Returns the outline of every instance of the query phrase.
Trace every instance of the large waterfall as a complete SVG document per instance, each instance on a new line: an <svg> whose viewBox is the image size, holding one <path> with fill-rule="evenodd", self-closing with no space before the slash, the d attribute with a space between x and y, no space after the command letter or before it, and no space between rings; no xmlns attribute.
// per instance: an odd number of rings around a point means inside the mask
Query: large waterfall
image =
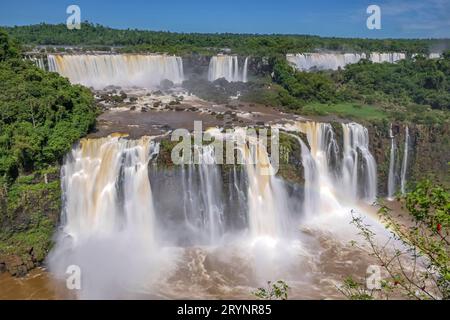
<svg viewBox="0 0 450 320"><path fill-rule="evenodd" d="M309 53L287 54L286 59L298 69L302 71L306 71L314 69L323 70L336 70L339 68L343 68L347 65L356 63L363 59L367 59L375 63L381 63L383 62L394 63L407 57L404 53L377 53L375 52L368 55L364 53Z"/></svg>
<svg viewBox="0 0 450 320"><path fill-rule="evenodd" d="M96 89L101 89L107 86L111 85L123 87L131 87L135 86L148 88L158 86L162 80L166 79L171 81L176 84L180 84L184 79L182 59L180 57L165 55L113 54L104 54L94 55L91 54L87 55L48 55L49 71L57 72L63 76L67 77L72 83L76 83L94 87Z"/></svg>
<svg viewBox="0 0 450 320"><path fill-rule="evenodd" d="M239 61L237 56L233 55L218 55L212 57L210 61L208 73L208 80L212 81L216 80L220 78L224 78L230 82L239 82L237 81L247 82L248 66L248 58L249 57L245 58L244 65L242 69L239 68Z"/></svg>
<svg viewBox="0 0 450 320"><path fill-rule="evenodd" d="M64 274L69 266L78 266L81 271L82 287L81 298L112 298L116 290L125 287L138 287L141 280L157 277L159 273L157 260L164 259L160 256L156 257L155 224L155 216L151 186L148 177L148 163L158 150L158 144L147 137L136 140L128 140L118 136L92 140L86 138L68 154L61 171L63 198L62 228L58 236L57 243L49 257L49 265L56 274Z"/></svg>
<svg viewBox="0 0 450 320"><path fill-rule="evenodd" d="M260 140L246 133L247 128L235 128L233 133L224 133L217 129L207 130L216 140L238 142L232 151L240 155L241 162L225 165L218 161L215 143L192 147L191 161L198 155L199 162L189 161L182 165L168 167L158 164L159 146L156 138L146 137L134 140L118 135L97 139L84 139L66 156L62 171L63 208L61 229L56 244L49 257L49 268L56 274L64 274L69 265L80 266L84 276L80 298L123 297L126 293L144 290L154 293L163 287L170 292L185 282L194 281L199 277L202 285L216 281L215 286L222 286L237 269L248 265L247 278L265 281L287 270L296 270L291 263L298 258L299 247L298 236L300 224L325 217L347 219L352 208L357 208L360 201L371 203L376 195L376 164L370 152L367 128L355 123L342 124L343 142L341 151L332 124L312 122L296 122L281 126L297 139L301 150L302 167L305 179L303 190L290 186L279 177L267 173L272 171L271 156ZM218 269L211 273L205 269L214 267L217 258L220 262Z"/></svg>
<svg viewBox="0 0 450 320"><path fill-rule="evenodd" d="M154 213L151 189L148 179L148 163L152 154L157 152L157 145L147 137L136 140L128 140L117 137L88 140L82 140L79 146L68 155L65 164L62 169L62 187L65 197L63 218L66 222L65 232L74 237L75 241L84 234L109 234L119 231L143 231L150 238L153 234L153 225Z"/></svg>

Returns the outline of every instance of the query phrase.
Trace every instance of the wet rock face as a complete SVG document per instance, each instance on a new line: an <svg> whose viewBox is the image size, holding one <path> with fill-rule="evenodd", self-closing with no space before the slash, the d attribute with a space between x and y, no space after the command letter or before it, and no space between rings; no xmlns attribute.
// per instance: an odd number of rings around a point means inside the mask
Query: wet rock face
<svg viewBox="0 0 450 320"><path fill-rule="evenodd" d="M9 273L13 276L22 277L26 275L29 271L38 266L38 263L32 255L26 255L22 257L15 255L7 255L1 256L0 254L0 272L5 271Z"/></svg>
<svg viewBox="0 0 450 320"><path fill-rule="evenodd" d="M205 55L191 54L192 55L183 56L183 67L185 75L185 76L189 77L193 75L205 77L206 79L209 67L210 57Z"/></svg>
<svg viewBox="0 0 450 320"><path fill-rule="evenodd" d="M40 265L45 258L51 246L53 233L58 223L61 211L61 199L59 167L50 172L19 177L8 189L0 193L0 272L8 272L14 276L24 276L31 270Z"/></svg>
<svg viewBox="0 0 450 320"><path fill-rule="evenodd" d="M450 184L448 172L449 169L448 162L450 158L450 129L448 125L440 126L432 126L409 124L410 141L408 163L406 172L407 180L412 183L427 178L431 178L438 183L446 185ZM369 129L371 151L377 163L378 177L378 193L381 197L387 195L387 184L389 172L389 168L391 144L391 140L389 136L389 123L368 123L364 125ZM392 123L392 132L395 138L396 152L395 166L396 171L400 171L401 166L404 153L405 129L406 124L400 123Z"/></svg>

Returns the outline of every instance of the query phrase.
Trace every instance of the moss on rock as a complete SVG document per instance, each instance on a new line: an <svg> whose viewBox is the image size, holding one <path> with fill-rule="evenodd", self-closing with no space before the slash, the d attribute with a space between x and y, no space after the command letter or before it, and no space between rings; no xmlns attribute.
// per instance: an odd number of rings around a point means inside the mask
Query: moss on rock
<svg viewBox="0 0 450 320"><path fill-rule="evenodd" d="M4 185L0 198L0 269L6 270L13 275L20 276L25 275L28 271L42 263L51 247L53 233L59 218L61 207L61 193L58 168L53 167L51 169L20 177L10 186Z"/></svg>

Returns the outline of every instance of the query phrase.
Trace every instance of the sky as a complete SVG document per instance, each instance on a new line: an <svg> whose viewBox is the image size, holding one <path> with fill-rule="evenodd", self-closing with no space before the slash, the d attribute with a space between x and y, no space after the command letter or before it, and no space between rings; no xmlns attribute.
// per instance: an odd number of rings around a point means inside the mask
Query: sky
<svg viewBox="0 0 450 320"><path fill-rule="evenodd" d="M33 0L0 0L0 25L8 26L34 24L43 22L50 23L64 23L69 15L65 12L68 6L74 4L80 7L82 20L122 29L132 28L178 32L195 32L212 33L221 32L244 33L259 33L308 34L324 36L382 38L450 38L450 0L333 0L239 0L184 0L108 0ZM381 29L369 30L365 24L369 15L366 11L368 6L374 4L381 8Z"/></svg>

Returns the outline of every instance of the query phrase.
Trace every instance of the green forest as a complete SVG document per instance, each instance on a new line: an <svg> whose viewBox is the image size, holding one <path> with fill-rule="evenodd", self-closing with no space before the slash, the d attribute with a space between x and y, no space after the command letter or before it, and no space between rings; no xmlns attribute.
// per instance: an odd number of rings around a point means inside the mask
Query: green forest
<svg viewBox="0 0 450 320"><path fill-rule="evenodd" d="M6 33L0 32L0 39L0 176L7 179L14 179L22 172L27 172L44 168L49 164L58 162L76 140L84 135L94 126L96 113L92 95L89 90L81 86L72 86L69 81L54 73L48 73L34 66L31 62L22 60L17 45L7 37Z"/></svg>
<svg viewBox="0 0 450 320"><path fill-rule="evenodd" d="M97 113L92 94L87 88L71 85L68 80L56 74L43 71L30 62L22 59L20 47L17 43L9 38L5 32L0 30L0 216L0 254L11 253L22 255L24 263L31 267L43 260L50 246L50 240L60 212L60 187L58 167L63 157L77 140L88 133L94 126Z"/></svg>
<svg viewBox="0 0 450 320"><path fill-rule="evenodd" d="M119 30L92 23L86 22L81 25L81 30L68 30L65 24L53 25L44 23L36 25L9 27L5 27L8 33L22 43L29 45L81 46L92 49L107 49L112 46L121 47L120 51L127 52L145 51L154 52L166 52L174 54L193 53L207 53L211 54L222 51L226 48L231 49L233 53L249 55L268 55L304 52L316 50L325 50L355 52L367 52L380 51L418 53L426 54L436 47L449 46L449 40L403 39L391 39L377 40L353 38L329 38L306 35L290 35L226 34L177 33L158 31L148 31L133 29Z"/></svg>
<svg viewBox="0 0 450 320"><path fill-rule="evenodd" d="M274 74L273 81L280 86L276 95L276 102L296 111L332 112L334 105L345 103L356 103L355 108L371 107L375 111L382 111L389 118L402 121L406 120L418 122L438 123L448 118L446 111L450 111L450 53L445 53L442 59L427 59L420 57L413 59L407 59L395 64L382 63L381 64L363 60L356 64L350 65L343 70L313 73L296 71L283 59L276 59L273 68ZM322 104L322 108L307 108L312 104Z"/></svg>

